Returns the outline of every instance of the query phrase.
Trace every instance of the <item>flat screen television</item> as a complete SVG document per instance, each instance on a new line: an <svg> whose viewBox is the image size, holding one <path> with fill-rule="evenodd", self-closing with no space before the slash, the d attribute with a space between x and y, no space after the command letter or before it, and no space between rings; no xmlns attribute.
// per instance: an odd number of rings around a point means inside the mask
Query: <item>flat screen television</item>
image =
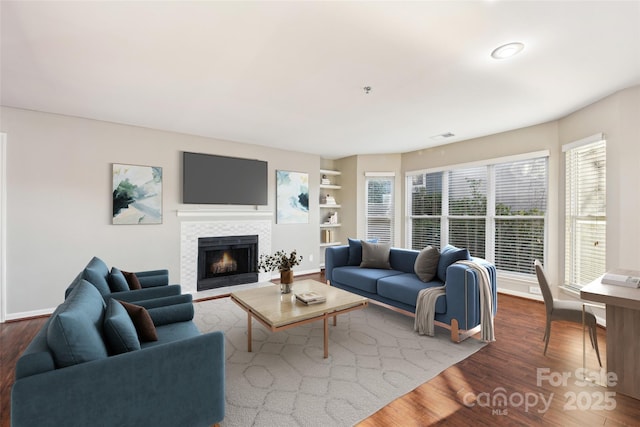
<svg viewBox="0 0 640 427"><path fill-rule="evenodd" d="M183 203L188 204L260 205L268 205L268 166L267 161L188 152L183 152Z"/></svg>

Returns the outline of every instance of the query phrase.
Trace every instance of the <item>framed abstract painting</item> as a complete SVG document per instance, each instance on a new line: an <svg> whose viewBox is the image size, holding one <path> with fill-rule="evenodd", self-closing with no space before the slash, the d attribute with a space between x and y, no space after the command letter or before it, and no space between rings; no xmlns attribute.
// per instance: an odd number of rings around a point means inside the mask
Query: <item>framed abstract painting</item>
<svg viewBox="0 0 640 427"><path fill-rule="evenodd" d="M276 223L281 224L309 223L309 177L307 173L276 170L276 208L277 214Z"/></svg>
<svg viewBox="0 0 640 427"><path fill-rule="evenodd" d="M112 224L162 224L162 168L160 167L119 164L113 164L113 211Z"/></svg>

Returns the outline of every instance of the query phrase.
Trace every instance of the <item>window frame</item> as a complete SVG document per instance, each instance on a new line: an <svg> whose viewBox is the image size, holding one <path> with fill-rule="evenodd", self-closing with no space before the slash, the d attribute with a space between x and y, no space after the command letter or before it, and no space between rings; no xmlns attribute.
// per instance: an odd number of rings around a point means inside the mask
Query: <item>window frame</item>
<svg viewBox="0 0 640 427"><path fill-rule="evenodd" d="M485 218L485 253L484 259L494 263L496 239L495 232L496 220L520 218L527 219L542 219L544 223L543 264L547 258L548 244L549 170L549 150L542 150L516 155L490 159L479 161L405 172L405 235L408 249L413 247L413 221L417 219L430 219L441 218L440 225L440 248L449 242L449 219L464 218ZM495 209L496 203L496 185L495 166L501 164L537 159L544 158L546 162L546 173L545 186L546 208L543 216L508 216L496 215ZM476 167L487 167L487 192L486 197L487 211L484 216L451 216L448 209L449 201L448 172L457 169L466 169ZM442 173L442 210L441 215L412 215L413 190L412 177L431 173ZM532 278L536 274L532 274L499 269L500 275L525 278Z"/></svg>

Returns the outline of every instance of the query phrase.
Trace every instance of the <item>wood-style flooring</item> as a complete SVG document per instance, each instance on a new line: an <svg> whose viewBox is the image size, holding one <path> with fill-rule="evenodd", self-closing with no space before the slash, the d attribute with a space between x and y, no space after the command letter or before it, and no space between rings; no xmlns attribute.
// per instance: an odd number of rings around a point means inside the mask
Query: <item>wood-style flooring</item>
<svg viewBox="0 0 640 427"><path fill-rule="evenodd" d="M570 323L553 323L547 356L543 355L544 344L542 340L545 322L545 311L542 303L500 294L495 322L496 342L490 343L470 357L445 370L435 378L396 400L360 423L357 427L388 426L425 426L436 425L469 426L524 425L577 426L640 426L640 401L621 395L612 395L610 389L581 383L575 376L582 367L582 328ZM38 318L0 324L0 427L10 427L10 391L14 378L14 369L17 358L47 319ZM599 344L602 358L606 361L606 344L605 331L599 328ZM593 351L587 341L587 362L590 367L598 366ZM318 274L303 277L324 281L324 276Z"/></svg>

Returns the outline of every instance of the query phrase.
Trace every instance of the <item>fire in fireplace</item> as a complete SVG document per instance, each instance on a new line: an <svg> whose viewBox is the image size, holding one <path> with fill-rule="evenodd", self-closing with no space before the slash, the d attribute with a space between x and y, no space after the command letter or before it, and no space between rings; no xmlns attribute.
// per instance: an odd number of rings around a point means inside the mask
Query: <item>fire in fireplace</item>
<svg viewBox="0 0 640 427"><path fill-rule="evenodd" d="M198 276L197 291L256 282L258 281L257 263L258 235L247 235L243 236L227 236L198 238Z"/></svg>

